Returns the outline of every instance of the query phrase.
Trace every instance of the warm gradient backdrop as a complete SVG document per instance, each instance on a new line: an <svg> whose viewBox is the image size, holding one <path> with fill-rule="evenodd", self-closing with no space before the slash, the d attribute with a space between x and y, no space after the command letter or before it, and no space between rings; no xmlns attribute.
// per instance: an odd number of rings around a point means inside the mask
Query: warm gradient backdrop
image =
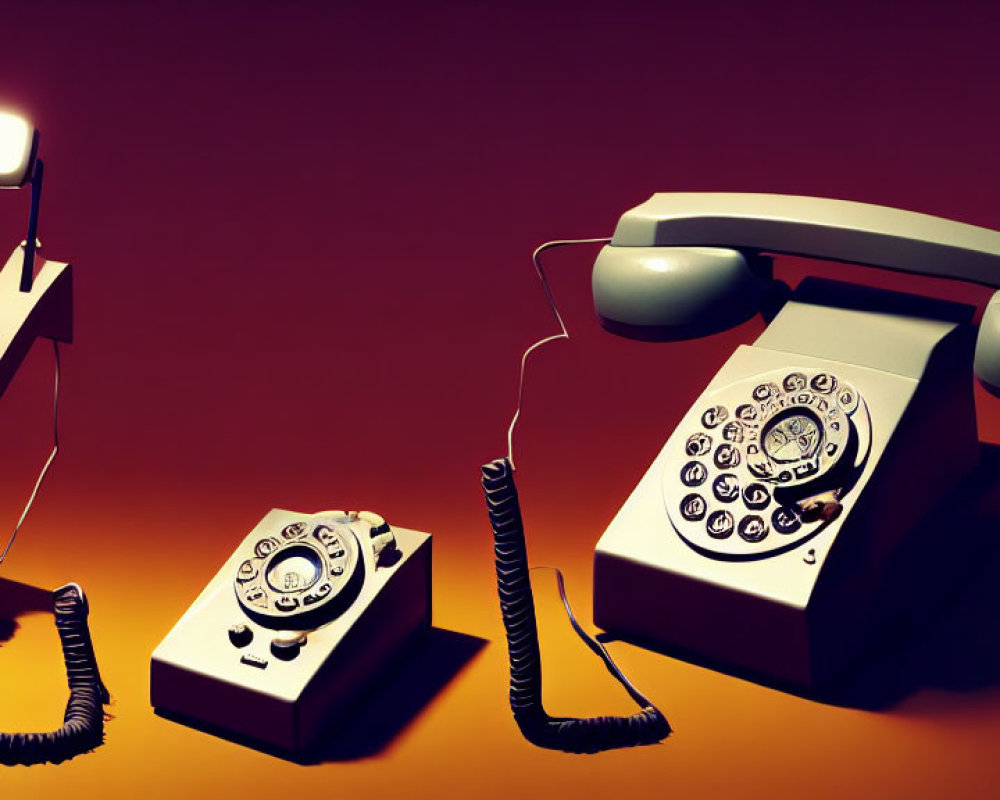
<svg viewBox="0 0 1000 800"><path fill-rule="evenodd" d="M479 464L503 453L520 352L554 327L527 257L546 238L609 236L621 211L662 190L774 191L865 200L1000 228L1000 7L988 2L841 3L763 2L130 2L0 2L0 102L30 113L40 128L47 176L40 231L46 255L75 263L77 342L64 350L63 451L3 576L47 589L74 578L89 591L98 657L116 701L104 748L63 766L0 771L6 796L201 797L216 796L497 797L649 794L671 797L993 797L1000 777L1000 630L991 567L952 608L935 663L899 701L879 713L816 703L618 643L613 648L627 674L665 709L677 733L663 746L582 758L539 750L522 741L506 708L506 657L493 582L490 537L478 484ZM303 767L161 719L147 705L149 653L251 526L273 505L306 511L337 506L378 510L394 523L435 533L434 624L462 636L414 657L423 667L397 676L404 691L373 698L374 707L414 706L369 746L352 747L349 721L327 763ZM549 274L574 339L543 350L532 365L518 442L519 479L534 562L561 564L580 615L589 620L592 546L687 406L736 344L753 341L762 321L699 341L659 346L618 340L599 330L589 305L590 247L552 253ZM51 728L65 701L57 641L48 616L27 614L0 653L0 730ZM51 353L39 345L0 405L0 529L11 525L47 448ZM549 589L540 595L549 707L567 715L629 712L627 699L568 633ZM793 283L806 273L867 281L984 304L988 290L785 259L777 273ZM23 235L26 192L0 196L0 241L10 250ZM1000 400L978 394L982 438L1000 441Z"/></svg>

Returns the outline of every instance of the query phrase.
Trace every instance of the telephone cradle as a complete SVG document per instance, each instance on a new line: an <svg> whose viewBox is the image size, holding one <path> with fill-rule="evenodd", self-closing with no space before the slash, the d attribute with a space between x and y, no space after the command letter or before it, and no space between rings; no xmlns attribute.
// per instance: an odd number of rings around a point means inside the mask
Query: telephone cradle
<svg viewBox="0 0 1000 800"><path fill-rule="evenodd" d="M431 535L388 525L377 513L332 511L309 515L274 509L254 528L153 653L151 667L151 702L157 710L287 751L300 751L314 744L380 676L395 656L430 624Z"/></svg>

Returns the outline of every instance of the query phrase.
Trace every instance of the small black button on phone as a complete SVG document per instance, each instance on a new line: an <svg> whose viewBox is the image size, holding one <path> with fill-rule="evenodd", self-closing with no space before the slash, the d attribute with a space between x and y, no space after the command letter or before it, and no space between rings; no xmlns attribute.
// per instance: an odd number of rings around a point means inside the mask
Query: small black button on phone
<svg viewBox="0 0 1000 800"><path fill-rule="evenodd" d="M252 642L254 635L252 629L244 624L237 624L230 627L228 631L229 640L235 647L242 648L247 646Z"/></svg>

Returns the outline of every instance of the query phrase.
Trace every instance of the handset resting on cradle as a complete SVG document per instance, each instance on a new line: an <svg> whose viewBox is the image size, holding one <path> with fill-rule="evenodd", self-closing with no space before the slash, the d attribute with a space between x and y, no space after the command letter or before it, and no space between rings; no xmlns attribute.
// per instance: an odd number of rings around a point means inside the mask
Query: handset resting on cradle
<svg viewBox="0 0 1000 800"><path fill-rule="evenodd" d="M911 532L975 464L978 456L972 374L973 307L807 277L752 345L737 348L683 418L598 543L595 554L594 620L617 637L651 642L784 685L815 689L828 685L911 605L906 599L921 591L921 578L895 566L922 562L911 548L923 546ZM730 193L662 193L626 212L593 267L594 306L603 325L613 332L645 339L674 339L729 327L747 319L770 285L770 255L787 253L1000 286L1000 232L900 209L826 198ZM975 342L975 373L991 392L1000 392L1000 292L987 305ZM677 616L658 613L664 607L683 609Z"/></svg>

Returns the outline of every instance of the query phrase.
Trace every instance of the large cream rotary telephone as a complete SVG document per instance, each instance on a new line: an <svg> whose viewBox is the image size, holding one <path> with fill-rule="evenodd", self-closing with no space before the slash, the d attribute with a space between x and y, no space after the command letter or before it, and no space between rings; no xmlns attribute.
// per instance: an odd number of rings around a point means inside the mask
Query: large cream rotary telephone
<svg viewBox="0 0 1000 800"><path fill-rule="evenodd" d="M816 688L838 674L907 597L883 590L906 536L977 464L978 454L971 369L993 393L1000 391L1000 293L993 295L975 337L969 306L807 278L754 343L737 349L694 403L601 538L595 553L595 622L610 632L731 666L779 683ZM758 194L661 193L623 215L611 241L600 253L593 271L594 308L606 329L645 339L687 338L731 327L755 313L771 285L769 254L795 254L1000 286L1000 232L907 211L832 199ZM955 531L941 531L941 546L954 545Z"/></svg>
<svg viewBox="0 0 1000 800"><path fill-rule="evenodd" d="M567 336L537 257L547 246L606 241L592 271L595 308L603 326L618 335L651 340L692 338L730 328L764 309L781 308L753 346L739 346L695 402L598 542L595 557L594 620L612 634L785 685L814 688L826 685L892 620L920 588L915 572L899 567L911 557L917 525L975 466L979 456L972 383L973 345L972 308L929 298L807 278L787 301L771 275L771 254L797 254L1000 286L1000 232L886 207L820 198L755 194L660 193L622 216L612 240L555 241L536 250L535 265L563 333L538 341L523 358L547 341ZM541 669L524 536L511 457L483 466L483 482L494 539L498 587L511 664L510 703L525 738L541 746L581 752L661 741L671 730L662 713L621 674L603 645L572 624L641 708L630 717L558 718L547 715L541 701ZM986 308L975 344L975 372L990 391L1000 394L1000 292ZM954 546L955 531L941 530L932 544Z"/></svg>

